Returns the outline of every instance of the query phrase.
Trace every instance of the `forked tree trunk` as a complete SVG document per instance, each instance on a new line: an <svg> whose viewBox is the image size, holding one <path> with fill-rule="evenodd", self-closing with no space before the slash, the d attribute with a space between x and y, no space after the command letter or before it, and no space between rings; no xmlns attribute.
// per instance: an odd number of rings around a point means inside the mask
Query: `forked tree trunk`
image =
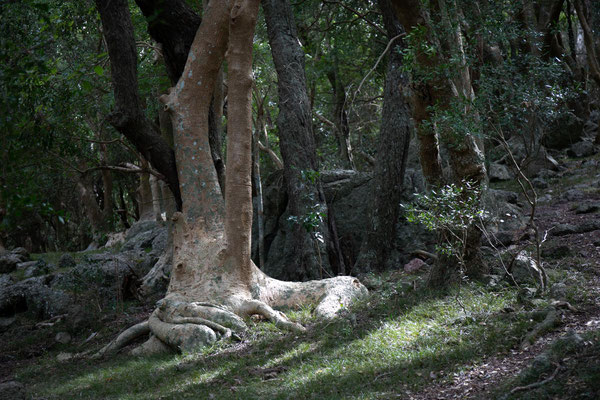
<svg viewBox="0 0 600 400"><path fill-rule="evenodd" d="M343 305L366 291L357 279L346 277L304 283L282 282L267 277L250 260L250 246L252 210L251 193L251 123L252 41L260 0L234 1L210 1L192 47L182 77L168 97L162 99L171 113L175 136L175 151L183 201L183 211L174 215L173 246L173 269L167 295L150 317L148 325L137 325L114 340L120 344L135 333L151 331L154 336L144 347L149 350L158 343L165 343L173 349L189 351L246 327L242 317L259 314L271 319L280 327L298 331L303 329L272 308L321 302L316 311L330 317ZM216 78L227 49L229 70L228 161L225 203L221 194L208 143L208 112ZM99 356L118 347L114 342L101 351Z"/></svg>

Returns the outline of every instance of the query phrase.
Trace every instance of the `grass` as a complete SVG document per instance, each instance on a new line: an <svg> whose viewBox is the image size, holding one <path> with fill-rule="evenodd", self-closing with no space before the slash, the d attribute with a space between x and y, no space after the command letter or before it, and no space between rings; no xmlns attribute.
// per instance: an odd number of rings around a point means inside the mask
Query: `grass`
<svg viewBox="0 0 600 400"><path fill-rule="evenodd" d="M461 304L456 300L458 287L441 292L424 288L413 290L408 281L396 280L391 274L374 282L377 287L367 299L350 310L346 317L332 322L319 322L312 319L309 307L289 315L309 327L307 334L297 335L279 332L271 323L250 321L250 328L241 344L220 343L194 354L133 358L124 355L102 362L83 360L61 363L56 361L57 350L48 351L37 363L20 369L16 378L23 382L34 397L49 399L169 399L173 398L220 399L339 399L371 399L400 397L423 388L435 381L445 381L464 368L490 354L504 353L519 343L535 322L529 319L526 312L503 313L508 306L521 310L523 306L518 303L516 290L509 288L491 290L479 284L465 284L460 290ZM88 348L89 343L69 351L78 351Z"/></svg>

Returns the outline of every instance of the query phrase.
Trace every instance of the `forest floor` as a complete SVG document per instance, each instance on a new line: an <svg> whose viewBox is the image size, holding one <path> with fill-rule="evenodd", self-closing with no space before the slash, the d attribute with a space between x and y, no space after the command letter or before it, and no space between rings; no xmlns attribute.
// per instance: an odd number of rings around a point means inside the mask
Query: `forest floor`
<svg viewBox="0 0 600 400"><path fill-rule="evenodd" d="M328 322L315 321L309 308L288 313L291 318L307 326L307 332L299 335L279 331L270 322L249 320L250 328L240 342L223 342L193 354L132 357L124 352L111 359L98 361L71 356L78 352L100 348L122 329L147 317L152 307L133 302L99 312L96 323L91 328L73 335L73 340L67 344L57 343L55 336L66 328L59 323L38 324L22 314L15 327L0 334L0 383L14 379L22 383L30 399L277 399L466 399L600 399L600 230L586 231L570 229L600 219L597 205L600 200L600 156L583 160L563 160L566 170L548 180L548 187L540 190L540 195L551 195L538 205L537 220L542 232L549 232L543 245L545 265L549 273L550 289L544 293L534 290L535 284L513 286L504 281L469 282L440 291L429 289L426 284L427 273L407 274L400 270L363 276L363 280L370 290L370 296L347 311L342 318ZM530 343L525 340L536 329L541 330ZM554 315L550 325L542 323Z"/></svg>

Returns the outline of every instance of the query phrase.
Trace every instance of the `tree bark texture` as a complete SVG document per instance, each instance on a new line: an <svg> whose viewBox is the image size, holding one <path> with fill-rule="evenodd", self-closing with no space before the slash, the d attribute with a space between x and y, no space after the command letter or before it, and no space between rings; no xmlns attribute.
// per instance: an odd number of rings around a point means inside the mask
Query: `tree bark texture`
<svg viewBox="0 0 600 400"><path fill-rule="evenodd" d="M402 69L402 42L397 40L395 45L390 48L385 84L381 127L378 142L378 156L376 161L374 181L375 186L374 197L374 207L372 222L362 246L360 257L357 261L361 270L384 269L393 249L391 245L396 237L396 228L400 214L400 206L409 145L412 127L410 109L403 88L408 87L408 80ZM378 4L382 12L384 24L389 40L399 35L404 31L395 17L389 0L379 0Z"/></svg>
<svg viewBox="0 0 600 400"><path fill-rule="evenodd" d="M473 95L468 68L463 62L456 75L452 79L443 77L438 73L432 79L421 79L417 82L413 82L413 114L420 143L421 165L426 179L430 184L439 185L444 181L439 156L439 147L436 133L428 123L433 121L432 107L437 107L440 111L447 109L453 99L460 97L471 99ZM450 49L460 57L464 58L461 35L458 28L446 33L450 36L445 39L446 43L442 45L433 37L432 30L425 11L420 0L392 0L398 19L408 33L419 27L423 27L425 31L424 39L428 42L429 46L439 50L433 54L428 54L417 48L416 61L420 68L435 71L437 67L448 61L444 57L442 49ZM457 181L468 180L476 182L483 182L487 176L483 160L483 150L477 140L469 134L458 137L447 130L441 130L440 134L443 140L447 142L451 167ZM449 16L443 10L440 10L442 21ZM466 108L465 115L470 111Z"/></svg>
<svg viewBox="0 0 600 400"><path fill-rule="evenodd" d="M137 4L148 22L148 32L155 41L161 44L164 60L168 75L173 85L177 83L184 69L191 45L202 19L184 0L135 0ZM209 139L211 147L211 153L218 176L222 191L224 194L225 164L223 160L221 135L222 131L221 124L223 100L222 77L216 81L214 97L209 112Z"/></svg>
<svg viewBox="0 0 600 400"><path fill-rule="evenodd" d="M296 331L305 329L272 308L318 303L317 312L330 318L344 305L367 291L355 278L340 277L327 280L299 283L278 281L266 276L250 261L250 241L252 210L251 187L251 126L252 44L260 0L210 1L191 49L186 66L178 83L162 100L170 112L174 130L175 147L183 204L182 211L173 215L173 269L167 294L149 318L148 327L154 336L172 348L183 351L192 351L221 337L226 337L246 327L241 317L259 314L273 321L279 327ZM208 143L208 112L215 81L227 49L229 75L228 156L226 204L221 194ZM139 328L132 327L130 332L125 332L118 337L133 337Z"/></svg>
<svg viewBox="0 0 600 400"><path fill-rule="evenodd" d="M333 214L329 212L322 189L318 172L310 106L307 90L304 65L304 53L299 44L291 7L288 0L263 0L262 2L268 34L278 78L279 113L277 121L280 139L280 147L284 164L284 174L288 196L288 207L289 215L298 218L292 229L292 237L287 240L284 261L287 267L287 272L290 279L312 279L322 276L322 269L345 273L345 268L337 236L331 225L333 221ZM321 220L313 232L309 232L301 221L315 211L327 217L331 223ZM313 237L314 232L321 232L325 245Z"/></svg>
<svg viewBox="0 0 600 400"><path fill-rule="evenodd" d="M429 184L438 185L446 182L442 174L436 132L437 130L448 151L449 161L454 181L460 186L467 180L478 186L486 183L486 171L484 163L483 144L479 139L466 132L456 135L451 128L435 125L435 112L449 111L454 101L464 118L472 118L470 104L474 97L470 74L463 45L464 41L457 16L460 11L455 0L435 0L430 3L431 13L427 12L423 3L419 0L391 0L398 19L408 34L420 28L423 36L418 39L426 42L427 46L417 45L416 52L416 60L417 68L433 72L433 77L417 76L418 83L413 81L413 114L420 143L421 164L425 177ZM479 252L481 233L477 228L471 227L464 242L465 248L462 260L457 260L440 257L431 274L433 285L445 284L450 276L449 272L455 272L460 268L473 277L478 275L482 268ZM438 71L439 67L452 62L456 64L453 75L448 76ZM442 30L441 34L434 35L432 18ZM423 48L435 48L435 52L424 52Z"/></svg>
<svg viewBox="0 0 600 400"><path fill-rule="evenodd" d="M106 42L111 63L111 73L114 89L115 105L109 120L114 127L135 145L136 149L164 176L175 198L177 206L181 208L181 200L174 153L157 129L144 114L138 91L137 70L137 62L134 33L127 2L123 0L96 0L96 5L101 17L104 35Z"/></svg>

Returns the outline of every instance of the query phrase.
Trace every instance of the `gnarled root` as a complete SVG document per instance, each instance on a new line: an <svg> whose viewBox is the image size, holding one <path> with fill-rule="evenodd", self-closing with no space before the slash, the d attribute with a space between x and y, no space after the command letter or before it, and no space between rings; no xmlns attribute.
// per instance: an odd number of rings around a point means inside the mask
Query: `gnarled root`
<svg viewBox="0 0 600 400"><path fill-rule="evenodd" d="M132 341L137 338L150 332L149 322L147 320L132 326L124 331L112 341L92 356L93 359L101 358L101 357L114 354L124 347Z"/></svg>
<svg viewBox="0 0 600 400"><path fill-rule="evenodd" d="M226 305L192 301L186 296L173 292L157 303L157 307L146 324L139 324L125 331L116 339L99 352L99 356L115 352L140 334L151 332L153 336L144 344L134 351L134 355L163 352L167 349L182 352L193 352L220 339L234 338L239 340L239 334L248 328L242 317L261 315L274 323L278 328L297 333L307 330L301 325L290 321L285 314L273 308L295 308L310 304L316 305L315 313L320 317L328 319L336 317L342 311L354 300L367 294L367 289L354 277L338 277L318 281L302 282L285 282L272 279L256 269L253 295L233 295L226 298Z"/></svg>
<svg viewBox="0 0 600 400"><path fill-rule="evenodd" d="M274 309L262 302L257 300L251 300L244 302L243 307L243 312L249 315L261 315L274 323L278 327L281 329L287 330L298 333L306 331L306 328L299 324L290 321L285 314Z"/></svg>

